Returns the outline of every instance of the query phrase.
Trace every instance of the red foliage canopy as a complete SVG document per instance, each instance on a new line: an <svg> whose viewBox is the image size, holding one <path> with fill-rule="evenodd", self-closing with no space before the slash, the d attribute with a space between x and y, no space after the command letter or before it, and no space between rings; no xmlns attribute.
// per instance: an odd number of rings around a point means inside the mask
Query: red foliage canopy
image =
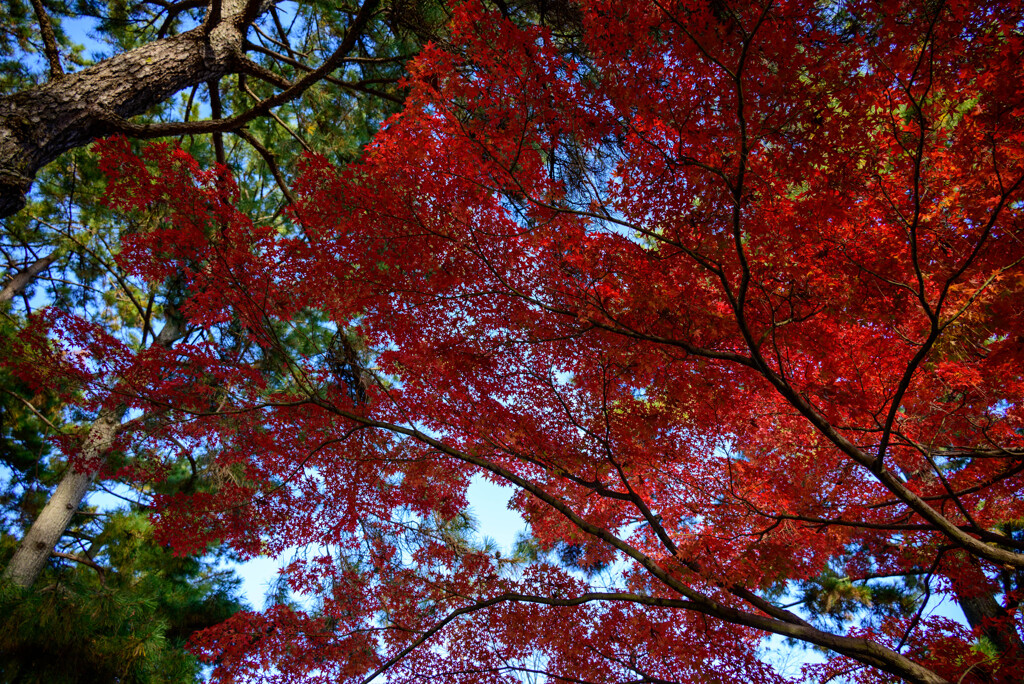
<svg viewBox="0 0 1024 684"><path fill-rule="evenodd" d="M517 25L471 1L457 8L450 46L428 48L413 66L407 110L388 122L360 163L340 170L309 158L297 182L299 238L258 227L234 208L230 181L164 146L142 162L116 139L103 145L113 204L132 210L162 206L162 225L125 241L123 264L154 280L184 272L190 297L181 310L207 337L116 372L131 381L134 405L180 416L145 439L214 449L226 474L220 490L164 500L157 516L167 539L185 550L222 540L249 554L308 549L288 570L294 589L319 597L315 609L280 608L235 618L196 643L224 681L254 673L283 681L358 681L385 669L392 680L515 681L531 671L569 682L781 681L759 649L766 635L779 634L823 647L834 657L804 674L861 681L1020 681L1024 464L1024 150L1021 10L1018 2L654 2L607 1L562 7L564 31ZM453 533L472 474L518 488L514 501L541 549L570 546L577 562L503 560ZM787 607L809 586L847 600L914 580L926 598L851 620L824 621L828 601ZM927 595L963 605L972 630L926 611ZM252 360L255 349L278 360L276 375ZM582 570L611 565L600 585Z"/></svg>

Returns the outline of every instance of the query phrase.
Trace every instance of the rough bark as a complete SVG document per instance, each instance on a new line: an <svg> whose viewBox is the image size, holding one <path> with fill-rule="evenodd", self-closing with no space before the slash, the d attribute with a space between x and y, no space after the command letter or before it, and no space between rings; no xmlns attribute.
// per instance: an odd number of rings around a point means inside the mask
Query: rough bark
<svg viewBox="0 0 1024 684"><path fill-rule="evenodd" d="M117 121L141 114L183 89L237 71L242 63L244 35L248 27L244 0L225 0L220 19L213 27L202 26L182 34L153 42L106 60L92 67L33 88L0 98L0 217L16 213L25 203L25 197L38 171L62 153L117 131Z"/></svg>
<svg viewBox="0 0 1024 684"><path fill-rule="evenodd" d="M35 277L48 268L58 258L57 250L55 250L45 257L40 258L14 275L4 286L0 292L0 304L11 300L28 286Z"/></svg>
<svg viewBox="0 0 1024 684"><path fill-rule="evenodd" d="M19 587L28 588L35 582L78 509L114 443L124 414L124 407L104 407L90 429L84 445L82 457L77 465L70 465L61 480L56 491L21 541L3 574ZM174 322L168 322L154 341L154 345L168 347L180 336L180 329Z"/></svg>

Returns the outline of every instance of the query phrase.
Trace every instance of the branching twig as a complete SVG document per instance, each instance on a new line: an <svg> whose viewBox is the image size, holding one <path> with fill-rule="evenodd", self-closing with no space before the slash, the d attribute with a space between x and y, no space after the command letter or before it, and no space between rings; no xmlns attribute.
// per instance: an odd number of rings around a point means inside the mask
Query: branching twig
<svg viewBox="0 0 1024 684"><path fill-rule="evenodd" d="M44 47L44 51L49 65L51 82L59 80L65 75L60 61L60 57L52 25L42 0L31 0L37 18Z"/></svg>

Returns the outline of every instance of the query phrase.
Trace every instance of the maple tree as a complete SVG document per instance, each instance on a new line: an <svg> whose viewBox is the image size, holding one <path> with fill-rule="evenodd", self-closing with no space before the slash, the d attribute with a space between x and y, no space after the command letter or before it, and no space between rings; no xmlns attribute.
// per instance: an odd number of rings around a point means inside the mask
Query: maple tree
<svg viewBox="0 0 1024 684"><path fill-rule="evenodd" d="M15 0L0 7L0 140L0 214L4 215L0 248L6 272L0 297L0 351L6 362L32 363L51 351L44 339L20 348L5 343L43 307L55 307L86 319L133 351L143 350L173 316L180 282L146 283L121 270L112 255L123 232L141 229L98 206L104 182L84 144L111 131L127 131L141 138L163 135L174 125L186 150L201 160L227 163L247 189L239 205L285 230L293 227L279 209L292 200L286 182L294 157L304 149L327 150L339 164L354 156L379 124L402 100L395 85L409 56L444 24L443 4L424 2L350 4L321 2L194 2ZM146 449L105 451L119 430L145 430L162 419L159 413L128 416L121 404L85 411L73 389L58 397L48 388L31 388L0 371L0 515L5 523L0 533L0 612L6 616L0 639L0 679L54 681L63 678L195 681L200 671L182 645L192 631L220 620L241 604L224 591L229 573L218 566L226 556L213 547L180 559L153 547L145 520L151 491L214 490L225 476L203 451L176 446L176 472L158 482L117 476L146 461ZM83 444L102 458L78 458L70 468L66 457ZM128 495L131 504L114 504L102 489ZM91 491L93 505L77 510Z"/></svg>
<svg viewBox="0 0 1024 684"><path fill-rule="evenodd" d="M53 364L17 368L26 383L71 378L92 409L111 404L172 416L144 434L153 455L138 475L152 482L175 465L174 443L209 448L224 481L217 490L159 495L156 533L185 553L222 541L246 555L306 549L286 570L290 586L316 602L238 614L192 641L219 678L370 681L373 677L511 681L531 673L569 681L783 681L758 649L772 633L821 647L832 655L803 673L826 681L1013 682L1024 672L1020 631L1024 448L1022 433L1024 101L1018 66L1024 21L1019 3L815 3L587 2L563 8L581 28L568 36L469 1L455 10L450 45L428 47L412 66L410 102L377 137L361 163L340 169L312 155L295 186L298 238L260 224L235 207L239 190L221 167L207 171L174 146L156 146L141 159L119 138L101 145L110 205L128 212L161 212L151 229L125 235L118 261L134 277L183 280L181 312L202 337L132 355L85 321L56 312L27 330L64 349ZM502 557L461 536L467 482L478 473L518 489L514 500L539 550L572 548L562 559ZM941 596L962 606L971 628L929 612ZM868 604L873 608L852 620L832 608ZM587 570L613 569L599 584Z"/></svg>

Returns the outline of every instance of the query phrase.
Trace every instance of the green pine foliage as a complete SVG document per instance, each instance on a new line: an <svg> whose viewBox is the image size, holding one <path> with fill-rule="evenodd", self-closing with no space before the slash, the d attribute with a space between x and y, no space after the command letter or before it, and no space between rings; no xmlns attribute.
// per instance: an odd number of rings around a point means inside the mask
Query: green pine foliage
<svg viewBox="0 0 1024 684"><path fill-rule="evenodd" d="M199 661L184 648L192 633L223 621L242 607L238 591L240 581L221 556L181 557L155 542L145 506L124 504L86 507L78 512L40 579L28 590L19 589L0 576L0 682L94 682L182 683L201 681ZM42 509L67 467L52 438L81 431L53 389L31 389L5 368L0 368L0 567L5 567L26 530ZM23 322L6 307L0 311L0 351L7 358L15 352L8 343ZM167 477L163 489L192 485L185 467L180 477ZM131 458L119 453L119 461ZM118 501L108 495L102 501Z"/></svg>
<svg viewBox="0 0 1024 684"><path fill-rule="evenodd" d="M174 460L161 454L111 453L104 487L136 499L140 505L89 507L78 513L38 581L26 592L0 580L0 682L191 682L201 680L202 668L185 647L192 633L222 621L241 608L236 577L225 554L181 558L154 541L144 504L152 492L214 490L226 476L213 454L194 452L141 491L131 493L115 474L127 465L146 472L148 461ZM0 305L0 355L10 361L10 342L43 307L56 307L96 324L134 350L147 348L180 297L180 283L146 284L130 278L117 263L122 235L151 229L159 215L133 219L116 215L102 204L105 182L89 146L62 155L37 175L25 209L0 222L0 283L43 256L54 255L53 263L10 303ZM238 208L285 233L293 231L284 190L300 155L311 150L341 165L357 158L382 123L400 107L405 91L400 85L406 59L428 40L443 40L449 10L432 0L396 0L387 4L361 41L359 58L269 117L252 120L240 134L182 136L162 141L179 145L207 168L216 163L218 142L242 192ZM0 363L0 570L4 567L59 482L67 461L53 439L75 440L86 434L95 415L64 403L74 388L30 389ZM114 0L44 0L66 73L78 71L105 58L197 26L207 8ZM250 52L250 58L291 80L305 74L288 59L318 64L336 48L351 17L351 7L324 0L275 7L257 20L261 31L249 37L266 49ZM34 8L28 0L0 3L0 93L14 93L45 82L48 70ZM211 84L199 84L155 106L137 122L197 120L211 116ZM289 357L256 347L232 322L218 335L219 344L251 346L245 357L276 387L292 382ZM297 355L322 353L338 331L313 314L280 333L284 344ZM230 75L217 84L223 116L235 115L276 90L258 79Z"/></svg>
<svg viewBox="0 0 1024 684"><path fill-rule="evenodd" d="M239 581L232 571L220 569L211 558L178 557L154 542L147 518L139 512L118 511L102 517L101 531L92 544L104 547L92 562L85 551L75 554L81 560L53 563L31 590L23 591L5 582L0 585L0 647L0 682L45 683L99 681L147 684L198 682L202 671L197 660L183 648L193 632L221 622L242 607L237 593ZM0 539L0 552L4 563L10 557L17 539L6 533Z"/></svg>

